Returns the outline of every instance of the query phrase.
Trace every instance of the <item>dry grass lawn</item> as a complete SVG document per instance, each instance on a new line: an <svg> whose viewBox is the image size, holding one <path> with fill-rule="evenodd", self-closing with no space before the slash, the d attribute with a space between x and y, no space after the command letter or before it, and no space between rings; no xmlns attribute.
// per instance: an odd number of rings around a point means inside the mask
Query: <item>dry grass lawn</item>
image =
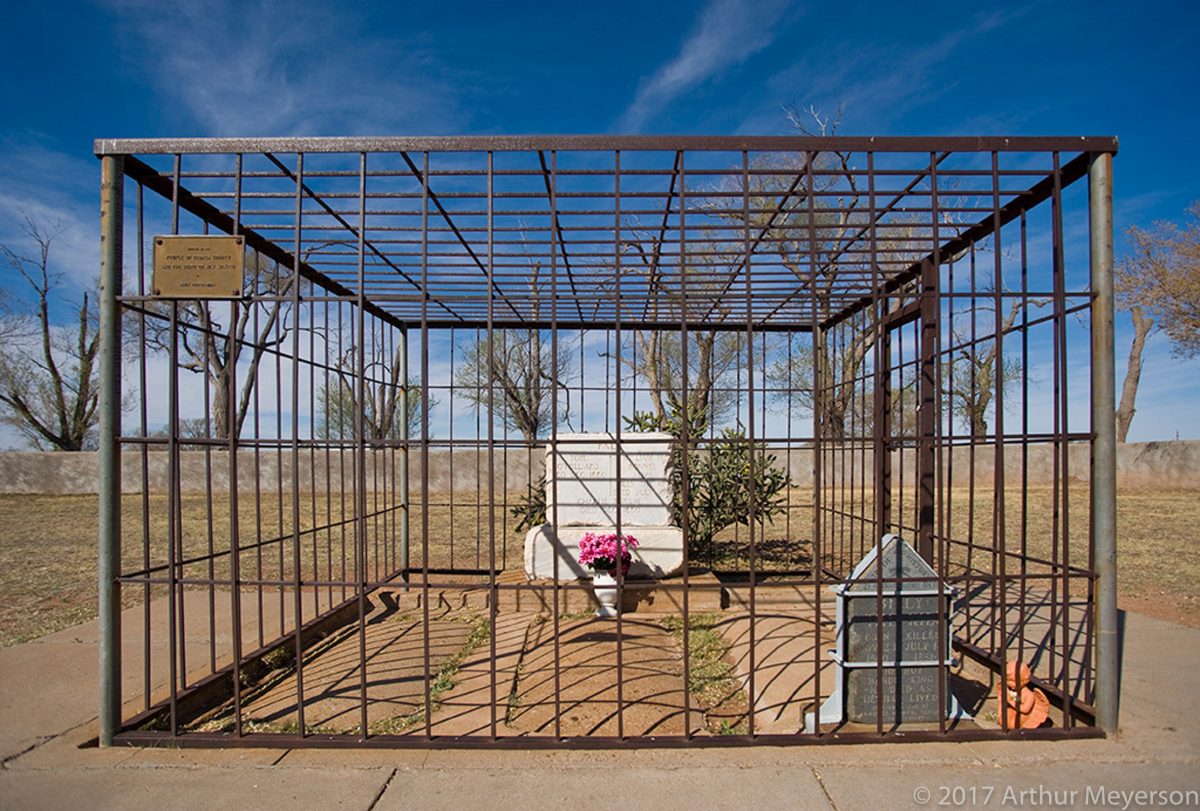
<svg viewBox="0 0 1200 811"><path fill-rule="evenodd" d="M14 645L96 617L96 496L0 495L0 646ZM1200 628L1200 547L1194 541L1194 527L1200 526L1200 491L1159 489L1122 492L1118 501L1120 602L1122 607ZM430 567L486 568L488 564L488 511L459 505L452 518L448 506L430 507ZM166 563L168 517L166 498L153 495L146 506L139 495L124 497L124 572L141 568L143 552L143 507L149 508L151 565ZM184 556L204 556L209 549L210 519L213 550L229 550L230 522L228 503L217 499L211 506L201 494L183 497ZM764 535L765 563L807 559L807 543L791 540L811 522L808 493L795 491L790 521L776 520ZM259 510L249 498L238 509L243 544L260 535L266 540L286 535L290 552L291 500L266 494ZM342 525L302 536L304 559L317 561L317 576L342 578ZM967 520L971 500L965 491L954 491L950 521L956 535L965 536L970 522L978 542L991 541L992 493L975 493L973 522ZM1030 554L1049 554L1052 541L1049 491L1031 492L1027 514ZM289 553L280 562L280 544L265 544L260 561L257 549L243 551L240 560L242 577L292 577ZM344 513L340 494L331 500L303 498L300 511L301 530L338 523L354 509L348 498ZM513 520L496 507L497 566L520 569L523 539L513 531ZM1075 484L1071 499L1072 560L1086 564L1087 486ZM393 559L382 559L386 540L398 536L394 510L370 520L369 548L379 550L378 571L385 572ZM1010 494L1006 510L1009 538L1016 538L1021 518L1020 499ZM412 565L421 565L421 511L414 509L412 517ZM209 577L209 563L205 560L185 567L187 577ZM214 559L213 576L228 577L229 555ZM124 589L126 605L142 600L142 587ZM453 559L448 541L453 530ZM724 558L737 564L739 554Z"/></svg>

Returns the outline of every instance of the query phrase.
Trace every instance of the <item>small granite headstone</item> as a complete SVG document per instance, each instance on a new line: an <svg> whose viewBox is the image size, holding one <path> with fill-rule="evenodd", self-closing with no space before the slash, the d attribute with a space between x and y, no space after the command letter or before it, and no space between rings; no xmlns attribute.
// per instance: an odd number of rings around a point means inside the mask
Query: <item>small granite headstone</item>
<svg viewBox="0 0 1200 811"><path fill-rule="evenodd" d="M899 536L887 535L855 568L846 582L832 588L837 598L837 650L831 653L837 665L834 691L821 707L820 718L822 724L858 723L875 724L878 717L887 727L903 723L926 723L965 715L949 688L946 669L950 664L953 588L940 587L936 572ZM811 732L814 726L810 713L807 726ZM944 621L939 623L939 612L944 610Z"/></svg>

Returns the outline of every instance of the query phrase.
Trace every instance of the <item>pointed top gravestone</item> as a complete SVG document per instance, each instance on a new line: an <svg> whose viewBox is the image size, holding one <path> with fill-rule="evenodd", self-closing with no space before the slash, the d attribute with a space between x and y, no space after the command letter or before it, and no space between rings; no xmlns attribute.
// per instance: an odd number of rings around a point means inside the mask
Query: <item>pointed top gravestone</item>
<svg viewBox="0 0 1200 811"><path fill-rule="evenodd" d="M901 537L889 533L863 558L844 582L832 588L837 598L837 649L831 653L837 665L834 691L820 708L821 724L857 723L895 725L968 717L951 692L947 677L951 665L954 588L942 584L933 568ZM810 732L815 729L815 719L809 716L806 725Z"/></svg>
<svg viewBox="0 0 1200 811"><path fill-rule="evenodd" d="M854 569L848 579L847 590L857 592L875 590L882 579L884 592L937 590L938 574L920 556L913 547L896 534L890 534L883 537L881 544L873 547ZM900 578L911 582L894 582Z"/></svg>

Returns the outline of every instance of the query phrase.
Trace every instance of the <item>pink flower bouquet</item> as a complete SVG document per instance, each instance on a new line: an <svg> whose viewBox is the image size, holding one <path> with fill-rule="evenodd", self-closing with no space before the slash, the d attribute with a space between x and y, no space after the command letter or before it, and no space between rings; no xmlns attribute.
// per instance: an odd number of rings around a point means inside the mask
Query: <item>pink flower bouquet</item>
<svg viewBox="0 0 1200 811"><path fill-rule="evenodd" d="M580 540L579 563L598 572L605 572L615 575L616 563L620 559L622 576L627 575L631 562L631 550L637 548L639 540L628 534L619 537L614 533L599 535L587 531Z"/></svg>

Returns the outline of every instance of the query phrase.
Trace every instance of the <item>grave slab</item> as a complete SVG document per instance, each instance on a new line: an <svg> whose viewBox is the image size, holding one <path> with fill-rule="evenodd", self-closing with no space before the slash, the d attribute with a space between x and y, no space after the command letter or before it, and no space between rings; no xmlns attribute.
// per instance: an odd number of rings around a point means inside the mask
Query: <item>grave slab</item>
<svg viewBox="0 0 1200 811"><path fill-rule="evenodd" d="M560 580L591 579L592 572L578 563L579 540L587 532L606 534L615 532L615 526L609 525L561 526L557 531L547 523L528 532L525 543L525 574L530 579L554 579L554 558L558 557L558 576ZM684 558L682 529L672 526L622 527L623 534L632 535L640 542L632 554L632 561L628 578L660 578L675 574L682 570Z"/></svg>

